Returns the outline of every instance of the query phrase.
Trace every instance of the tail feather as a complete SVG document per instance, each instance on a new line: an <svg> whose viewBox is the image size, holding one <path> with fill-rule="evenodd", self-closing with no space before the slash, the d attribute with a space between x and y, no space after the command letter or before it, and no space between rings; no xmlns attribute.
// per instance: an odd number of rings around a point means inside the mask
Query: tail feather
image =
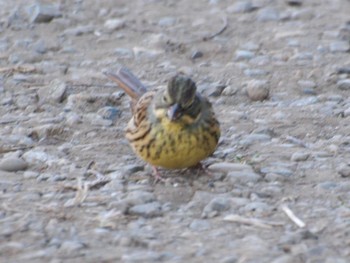
<svg viewBox="0 0 350 263"><path fill-rule="evenodd" d="M137 101L143 94L147 92L147 88L141 82L132 72L125 67L122 67L118 69L116 73L109 71L104 72L105 75L109 78L117 83L119 87L123 89L133 100Z"/></svg>

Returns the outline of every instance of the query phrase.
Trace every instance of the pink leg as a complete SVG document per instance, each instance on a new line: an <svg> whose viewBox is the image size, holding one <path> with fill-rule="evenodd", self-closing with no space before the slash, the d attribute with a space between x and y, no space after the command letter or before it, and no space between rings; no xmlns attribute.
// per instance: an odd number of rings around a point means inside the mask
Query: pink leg
<svg viewBox="0 0 350 263"><path fill-rule="evenodd" d="M164 177L163 179L159 172L155 166L152 166L153 174L154 178L155 176L155 182L153 183L157 183L158 181L165 182L165 181Z"/></svg>

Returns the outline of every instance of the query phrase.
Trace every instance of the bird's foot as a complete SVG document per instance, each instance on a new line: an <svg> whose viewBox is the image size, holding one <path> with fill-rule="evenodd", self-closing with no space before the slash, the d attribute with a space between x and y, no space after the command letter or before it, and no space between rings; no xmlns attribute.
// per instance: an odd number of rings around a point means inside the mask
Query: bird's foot
<svg viewBox="0 0 350 263"><path fill-rule="evenodd" d="M154 184L155 184L159 181L163 182L164 184L165 180L160 174L157 168L158 167L152 166L153 174L153 175L155 179Z"/></svg>

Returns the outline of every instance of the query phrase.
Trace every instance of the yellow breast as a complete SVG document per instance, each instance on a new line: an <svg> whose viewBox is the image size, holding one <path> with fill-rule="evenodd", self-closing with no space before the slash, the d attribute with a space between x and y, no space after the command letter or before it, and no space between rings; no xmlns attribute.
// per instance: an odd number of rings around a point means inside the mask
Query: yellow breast
<svg viewBox="0 0 350 263"><path fill-rule="evenodd" d="M135 152L143 159L152 165L172 169L180 169L194 166L213 153L217 145L217 143L219 128L215 129L215 133L214 133L204 125L199 125L195 127L190 127L185 125L185 122L171 122L166 118L162 118L162 121L157 123L152 124L150 130L142 140L130 141L130 142Z"/></svg>

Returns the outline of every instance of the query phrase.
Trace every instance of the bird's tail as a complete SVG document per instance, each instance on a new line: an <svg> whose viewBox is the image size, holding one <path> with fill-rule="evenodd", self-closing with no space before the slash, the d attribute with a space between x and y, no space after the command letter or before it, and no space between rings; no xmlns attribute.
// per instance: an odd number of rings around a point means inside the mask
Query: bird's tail
<svg viewBox="0 0 350 263"><path fill-rule="evenodd" d="M110 79L116 82L120 88L121 88L131 97L133 101L137 101L147 90L146 86L144 86L141 82L130 70L125 67L120 67L115 73L110 71L107 71L103 73Z"/></svg>

